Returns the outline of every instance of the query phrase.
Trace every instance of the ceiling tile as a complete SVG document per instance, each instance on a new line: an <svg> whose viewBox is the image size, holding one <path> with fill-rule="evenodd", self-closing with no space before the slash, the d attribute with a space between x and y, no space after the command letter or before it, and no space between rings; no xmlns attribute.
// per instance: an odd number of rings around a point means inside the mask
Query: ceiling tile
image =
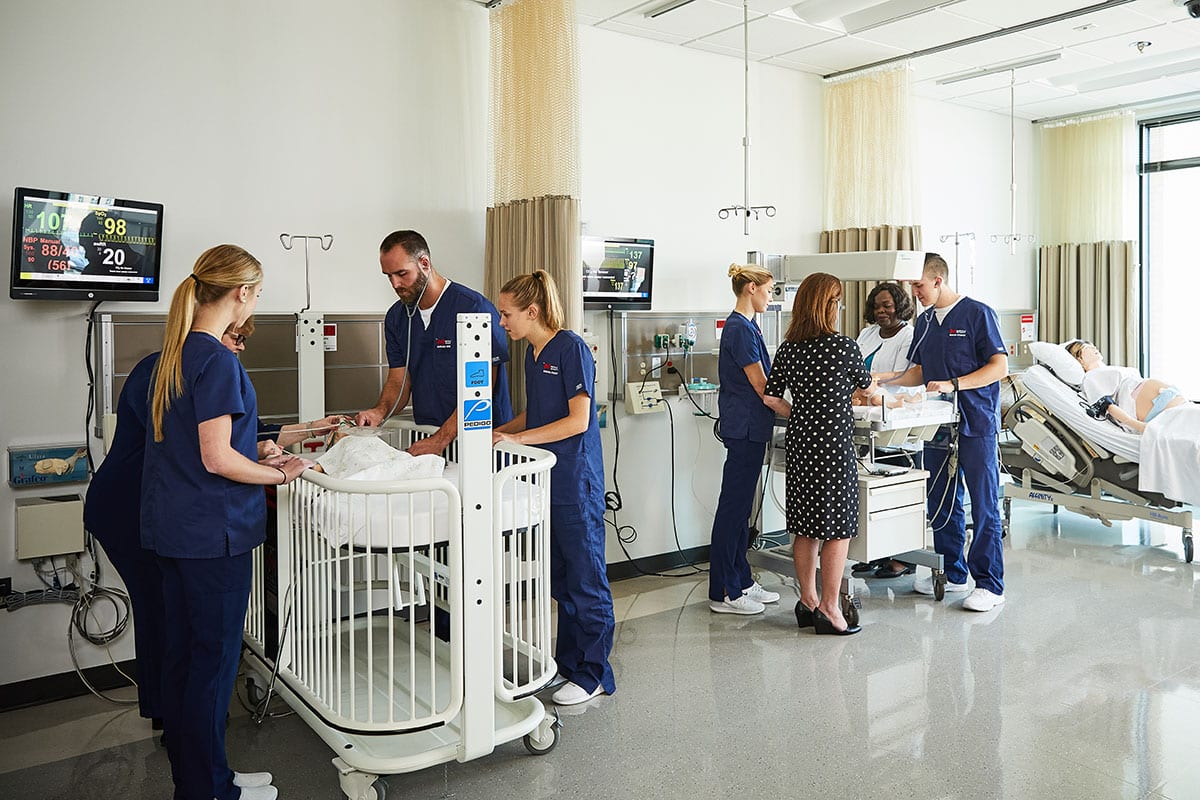
<svg viewBox="0 0 1200 800"><path fill-rule="evenodd" d="M1039 119L1080 113L1098 108L1090 101L1077 95L1071 95L1018 106L1015 110L1015 115L1020 118L1029 119Z"/></svg>
<svg viewBox="0 0 1200 800"><path fill-rule="evenodd" d="M1196 48L1200 43L1200 24L1163 24L1131 31L1105 39L1082 44L1074 48L1080 52L1105 59L1112 62L1130 62L1131 67L1135 61ZM1147 41L1152 44L1140 53L1134 45L1139 40Z"/></svg>
<svg viewBox="0 0 1200 800"><path fill-rule="evenodd" d="M691 3L654 18L646 17L643 9L616 17L614 21L623 23L632 27L685 37L689 40L705 36L741 24L743 20L743 9L710 0L695 0ZM762 15L753 11L750 16L753 21ZM651 4L648 8L655 8L658 4Z"/></svg>
<svg viewBox="0 0 1200 800"><path fill-rule="evenodd" d="M579 13L577 15L578 24L590 26L600 21L602 18Z"/></svg>
<svg viewBox="0 0 1200 800"><path fill-rule="evenodd" d="M773 57L763 61L763 63L813 75L819 77L827 74L827 68L817 65L807 64L799 61L787 60L782 57Z"/></svg>
<svg viewBox="0 0 1200 800"><path fill-rule="evenodd" d="M919 57L910 61L911 72L911 78L914 82L935 79L963 72L974 66L963 62L957 61L944 55L939 54Z"/></svg>
<svg viewBox="0 0 1200 800"><path fill-rule="evenodd" d="M1027 35L1057 46L1074 46L1118 35L1148 27L1146 17L1131 10L1129 4L1096 12L1072 19L1041 26L1025 31ZM1082 30L1078 29L1085 26L1092 26ZM1171 0L1158 0L1163 3Z"/></svg>
<svg viewBox="0 0 1200 800"><path fill-rule="evenodd" d="M764 13L774 13L783 9L788 9L798 0L749 0L749 6L750 10ZM734 5L740 5L739 3L731 2ZM727 3L731 0L725 0Z"/></svg>
<svg viewBox="0 0 1200 800"><path fill-rule="evenodd" d="M1084 1L1078 0L1007 0L1000 2L993 0L963 0L947 8L949 13L1003 28L1009 27L1095 5L1099 0Z"/></svg>
<svg viewBox="0 0 1200 800"><path fill-rule="evenodd" d="M923 81L913 84L913 91L923 96L949 100L955 98L978 93L984 91L1008 87L1010 80L1008 73L996 73L947 84L942 84L935 80L929 81Z"/></svg>
<svg viewBox="0 0 1200 800"><path fill-rule="evenodd" d="M681 44L689 40L689 37L660 31L634 27L618 21L608 21L599 23L597 27L643 38L675 44Z"/></svg>
<svg viewBox="0 0 1200 800"><path fill-rule="evenodd" d="M809 46L780 56L782 60L816 67L822 70L824 74L860 66L905 54L903 50L873 43L851 36L842 36L835 39Z"/></svg>
<svg viewBox="0 0 1200 800"><path fill-rule="evenodd" d="M1139 14L1156 22L1171 22L1190 19L1184 8L1169 0L1138 0L1129 7ZM1195 20L1191 20L1191 24L1199 24Z"/></svg>
<svg viewBox="0 0 1200 800"><path fill-rule="evenodd" d="M892 22L858 33L859 38L880 44L903 49L910 52L940 45L993 31L998 27L951 15L942 11L932 11Z"/></svg>
<svg viewBox="0 0 1200 800"><path fill-rule="evenodd" d="M714 44L703 39L691 40L684 45L688 47L728 56L734 57L740 60L744 57L743 50L722 45ZM749 55L751 60L759 60L761 56L751 51Z"/></svg>
<svg viewBox="0 0 1200 800"><path fill-rule="evenodd" d="M1055 51L1055 47L1039 40L1019 34L1012 34L948 50L943 52L957 60L972 64L989 65L1011 62Z"/></svg>
<svg viewBox="0 0 1200 800"><path fill-rule="evenodd" d="M1025 82L1012 87L1015 105L1025 105L1046 100L1074 96L1074 92L1044 84L1040 82ZM987 105L1007 111L1010 101L1010 88L1006 87L978 92L961 97L957 100L974 105Z"/></svg>
<svg viewBox="0 0 1200 800"><path fill-rule="evenodd" d="M602 19L607 19L640 8L649 8L660 4L666 0L576 0L576 10L578 15L585 15Z"/></svg>
<svg viewBox="0 0 1200 800"><path fill-rule="evenodd" d="M781 54L836 38L837 34L825 29L776 17L765 16L748 23L750 52L769 56ZM701 41L707 44L736 48L740 52L743 48L743 26L736 27L702 38Z"/></svg>

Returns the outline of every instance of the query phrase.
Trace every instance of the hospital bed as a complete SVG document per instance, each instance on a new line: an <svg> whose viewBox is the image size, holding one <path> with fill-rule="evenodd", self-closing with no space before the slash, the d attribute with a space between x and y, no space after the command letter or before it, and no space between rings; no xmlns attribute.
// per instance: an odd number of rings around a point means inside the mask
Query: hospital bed
<svg viewBox="0 0 1200 800"><path fill-rule="evenodd" d="M1110 527L1114 520L1143 519L1181 527L1185 561L1193 561L1192 511L1180 501L1139 487L1141 436L1128 432L1106 419L1096 420L1086 414L1084 397L1042 364L1035 364L1020 376L1025 394L1008 408L1002 424L1011 437L1000 445L1001 462L1016 482L1004 487L1004 516L1006 528L1010 524L1013 498L1059 506L1098 520Z"/></svg>
<svg viewBox="0 0 1200 800"><path fill-rule="evenodd" d="M464 762L490 753L498 744L521 739L532 754L548 753L558 742L558 722L533 695L551 683L557 670L552 654L549 558L549 480L555 456L547 451L505 442L492 448L490 425L464 431L460 414L460 436L444 454L449 465L443 476L393 481L342 480L309 470L291 485L278 488L275 534L254 553L253 580L244 633L246 655L262 716L272 696L280 696L333 749L341 787L350 800L377 800L383 793L377 778L455 760ZM402 423L399 446L405 448L436 429Z"/></svg>

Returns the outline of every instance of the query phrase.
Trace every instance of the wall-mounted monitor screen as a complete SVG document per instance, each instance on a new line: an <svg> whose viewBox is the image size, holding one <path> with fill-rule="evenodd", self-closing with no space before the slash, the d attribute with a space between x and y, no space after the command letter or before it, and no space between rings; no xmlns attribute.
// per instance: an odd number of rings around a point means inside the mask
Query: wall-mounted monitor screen
<svg viewBox="0 0 1200 800"><path fill-rule="evenodd" d="M588 309L650 309L654 254L654 241L650 239L585 237L582 243L583 265L583 306Z"/></svg>
<svg viewBox="0 0 1200 800"><path fill-rule="evenodd" d="M10 299L157 301L159 291L163 205L156 203L18 187L15 193Z"/></svg>

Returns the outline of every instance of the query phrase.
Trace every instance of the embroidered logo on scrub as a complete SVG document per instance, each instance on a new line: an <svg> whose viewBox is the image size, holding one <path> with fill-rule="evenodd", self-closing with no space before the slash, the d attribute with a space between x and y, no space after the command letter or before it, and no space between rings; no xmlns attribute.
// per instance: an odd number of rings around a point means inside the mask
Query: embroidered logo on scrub
<svg viewBox="0 0 1200 800"><path fill-rule="evenodd" d="M958 329L950 328L947 332L949 337L962 338L966 338L968 332L964 329Z"/></svg>
<svg viewBox="0 0 1200 800"><path fill-rule="evenodd" d="M435 348L442 349L446 349L451 348L453 344L453 340L448 338L434 338Z"/></svg>
<svg viewBox="0 0 1200 800"><path fill-rule="evenodd" d="M542 369L544 374L553 375L557 376L559 373L559 366L551 364L547 362L542 362Z"/></svg>

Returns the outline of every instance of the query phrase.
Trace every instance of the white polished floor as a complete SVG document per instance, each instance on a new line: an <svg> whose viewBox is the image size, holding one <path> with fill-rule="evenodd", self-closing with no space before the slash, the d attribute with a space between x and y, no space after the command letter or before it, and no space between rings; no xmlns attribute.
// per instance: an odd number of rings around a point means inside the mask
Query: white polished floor
<svg viewBox="0 0 1200 800"><path fill-rule="evenodd" d="M1196 585L1199 567L1183 564L1178 529L1134 521L1109 528L1071 514L1017 503L1006 553L1008 602L995 612L976 614L960 609L962 595L948 595L944 604L911 593L911 577L869 583L862 610L863 633L852 637L821 637L795 628L792 591L760 617L717 616L707 610L706 577L641 578L613 585L619 623L613 659L619 692L564 711L561 744L546 757L528 756L520 743L505 745L485 759L389 778L389 797L794 798L1200 798L1200 632ZM166 755L134 711L82 698L0 715L0 798L66 798L170 797ZM327 747L294 715L255 726L235 705L228 744L235 768L273 771L283 800L341 797ZM761 583L779 588L779 577L763 573Z"/></svg>

